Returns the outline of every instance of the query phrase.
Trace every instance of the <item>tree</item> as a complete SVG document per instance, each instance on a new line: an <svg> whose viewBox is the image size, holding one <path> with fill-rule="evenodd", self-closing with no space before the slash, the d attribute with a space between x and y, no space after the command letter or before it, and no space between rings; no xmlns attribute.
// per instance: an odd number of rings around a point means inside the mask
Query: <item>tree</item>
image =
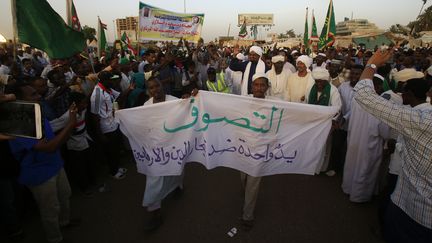
<svg viewBox="0 0 432 243"><path fill-rule="evenodd" d="M409 31L410 30L398 24L395 25L392 25L389 29L389 31L395 34L401 34L408 35Z"/></svg>
<svg viewBox="0 0 432 243"><path fill-rule="evenodd" d="M408 24L409 27L414 28L414 32L429 31L431 31L432 29L432 6L429 6L424 12L418 16L417 20L413 21Z"/></svg>
<svg viewBox="0 0 432 243"><path fill-rule="evenodd" d="M85 38L91 42L92 41L96 39L95 34L96 36L96 30L93 28L86 25L82 28L82 33L83 33Z"/></svg>
<svg viewBox="0 0 432 243"><path fill-rule="evenodd" d="M290 38L295 38L296 36L295 31L293 29L289 29L291 30L286 31L286 35Z"/></svg>

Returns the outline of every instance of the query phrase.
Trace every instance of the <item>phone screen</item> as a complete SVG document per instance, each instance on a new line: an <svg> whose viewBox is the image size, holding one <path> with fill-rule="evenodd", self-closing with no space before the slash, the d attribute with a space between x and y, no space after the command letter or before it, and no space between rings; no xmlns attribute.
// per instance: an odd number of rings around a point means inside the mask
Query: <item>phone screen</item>
<svg viewBox="0 0 432 243"><path fill-rule="evenodd" d="M21 102L17 101L18 102L8 102L0 104L0 133L14 136L34 138L38 139L42 138L42 130L41 112L40 105L36 103Z"/></svg>

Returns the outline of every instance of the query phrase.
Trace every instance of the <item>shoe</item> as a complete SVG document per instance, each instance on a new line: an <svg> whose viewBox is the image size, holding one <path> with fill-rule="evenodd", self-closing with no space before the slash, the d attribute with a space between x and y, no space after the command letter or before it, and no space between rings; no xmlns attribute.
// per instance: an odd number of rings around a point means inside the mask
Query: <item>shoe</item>
<svg viewBox="0 0 432 243"><path fill-rule="evenodd" d="M74 219L70 219L68 224L61 226L62 229L68 229L76 227L81 225L82 220L79 218L72 218Z"/></svg>
<svg viewBox="0 0 432 243"><path fill-rule="evenodd" d="M126 172L124 172L120 169L119 169L116 174L112 176L114 179L120 180L125 178L126 176Z"/></svg>
<svg viewBox="0 0 432 243"><path fill-rule="evenodd" d="M128 169L126 168L119 168L118 171L120 171L124 173L127 173Z"/></svg>
<svg viewBox="0 0 432 243"><path fill-rule="evenodd" d="M325 173L325 174L330 177L332 177L336 175L336 172L334 170L330 170Z"/></svg>
<svg viewBox="0 0 432 243"><path fill-rule="evenodd" d="M245 232L246 230L246 232L251 230L252 229L254 224L254 220L248 220L240 219L241 227L242 227Z"/></svg>
<svg viewBox="0 0 432 243"><path fill-rule="evenodd" d="M151 215L149 220L145 223L144 228L145 231L152 231L156 230L161 226L163 222L161 213L161 209L158 209L150 213Z"/></svg>

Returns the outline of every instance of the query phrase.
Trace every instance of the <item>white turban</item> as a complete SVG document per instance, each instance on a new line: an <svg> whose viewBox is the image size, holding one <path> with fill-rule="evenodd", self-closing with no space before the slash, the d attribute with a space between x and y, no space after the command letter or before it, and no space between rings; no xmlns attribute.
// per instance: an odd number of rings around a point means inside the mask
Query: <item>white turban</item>
<svg viewBox="0 0 432 243"><path fill-rule="evenodd" d="M303 56L299 56L296 61L296 65L299 62L301 62L307 66L305 67L309 69L312 64L312 59L306 55L301 55Z"/></svg>
<svg viewBox="0 0 432 243"><path fill-rule="evenodd" d="M322 53L318 53L318 56L326 57L326 54Z"/></svg>
<svg viewBox="0 0 432 243"><path fill-rule="evenodd" d="M252 51L257 54L261 57L263 53L263 51L261 47L257 46L253 46L251 47L250 48L250 52L252 52Z"/></svg>
<svg viewBox="0 0 432 243"><path fill-rule="evenodd" d="M265 74L267 73L255 73L252 78L252 81L254 81L259 78L264 78L268 79L267 75Z"/></svg>
<svg viewBox="0 0 432 243"><path fill-rule="evenodd" d="M327 82L330 78L330 75L327 69L323 68L317 68L312 71L312 77L316 80L327 80Z"/></svg>
<svg viewBox="0 0 432 243"><path fill-rule="evenodd" d="M285 57L281 55L276 55L278 56L273 56L272 59L272 63L283 62L285 61Z"/></svg>
<svg viewBox="0 0 432 243"><path fill-rule="evenodd" d="M423 78L424 76L425 75L421 72L419 72L414 69L404 69L400 71L395 73L393 77L395 81L400 82L405 82L411 79L419 78Z"/></svg>

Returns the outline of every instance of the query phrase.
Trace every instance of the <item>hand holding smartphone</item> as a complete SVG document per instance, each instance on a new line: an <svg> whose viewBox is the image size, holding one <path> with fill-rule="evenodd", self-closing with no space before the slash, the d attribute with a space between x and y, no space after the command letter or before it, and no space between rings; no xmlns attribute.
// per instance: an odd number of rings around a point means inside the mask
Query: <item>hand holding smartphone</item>
<svg viewBox="0 0 432 243"><path fill-rule="evenodd" d="M0 133L3 134L18 137L23 137L39 139L43 138L42 119L40 104L36 103L15 101L13 102L5 102L0 104Z"/></svg>

